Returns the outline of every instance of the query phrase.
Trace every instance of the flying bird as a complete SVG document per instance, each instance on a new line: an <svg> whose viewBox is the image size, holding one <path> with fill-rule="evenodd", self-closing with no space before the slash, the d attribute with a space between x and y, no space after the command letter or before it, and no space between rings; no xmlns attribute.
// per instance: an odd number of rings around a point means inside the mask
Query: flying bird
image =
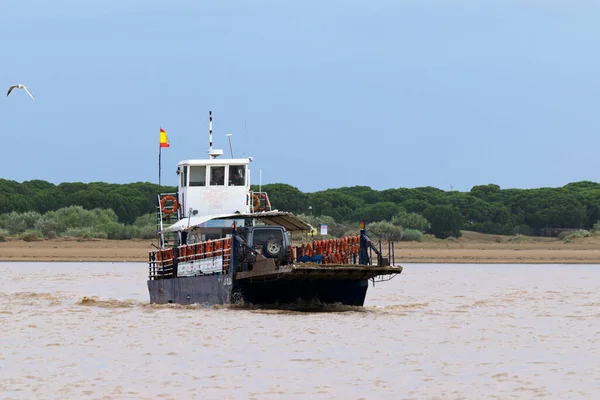
<svg viewBox="0 0 600 400"><path fill-rule="evenodd" d="M35 100L35 98L28 89L26 86L19 84L16 85L10 86L9 88L6 96L10 95L13 89L17 88L18 89L23 89L28 93L31 98Z"/></svg>

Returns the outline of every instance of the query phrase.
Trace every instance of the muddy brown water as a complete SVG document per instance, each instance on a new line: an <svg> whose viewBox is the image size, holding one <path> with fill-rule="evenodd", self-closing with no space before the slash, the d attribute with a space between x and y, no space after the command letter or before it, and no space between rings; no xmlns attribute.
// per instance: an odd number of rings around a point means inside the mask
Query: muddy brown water
<svg viewBox="0 0 600 400"><path fill-rule="evenodd" d="M568 399L597 398L600 388L600 316L600 266L585 265L406 265L403 274L369 289L365 307L318 307L312 312L253 307L154 306L148 304L145 263L0 263L0 399L98 399L362 399L535 398Z"/></svg>

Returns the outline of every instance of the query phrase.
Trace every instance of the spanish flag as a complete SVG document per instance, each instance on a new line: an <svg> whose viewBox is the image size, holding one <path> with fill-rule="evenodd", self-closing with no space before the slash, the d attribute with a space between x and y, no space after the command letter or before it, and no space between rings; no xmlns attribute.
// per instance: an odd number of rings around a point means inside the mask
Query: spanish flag
<svg viewBox="0 0 600 400"><path fill-rule="evenodd" d="M167 136L167 134L160 126L160 146L161 148L170 146L170 143Z"/></svg>

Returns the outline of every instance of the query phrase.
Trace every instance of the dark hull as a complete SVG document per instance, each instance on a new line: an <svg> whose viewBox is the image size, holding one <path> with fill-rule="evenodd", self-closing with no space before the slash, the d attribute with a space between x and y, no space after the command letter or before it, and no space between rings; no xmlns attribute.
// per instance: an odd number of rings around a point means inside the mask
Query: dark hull
<svg viewBox="0 0 600 400"><path fill-rule="evenodd" d="M323 303L340 303L346 305L363 306L368 286L368 280L277 280L265 282L237 281L232 288L230 276L214 275L187 277L156 280L148 280L148 286L151 303L162 304L173 303L186 305L191 304L228 304L232 302L232 298L236 301L242 300L247 303L256 304L295 304L299 302L308 302L317 301Z"/></svg>
<svg viewBox="0 0 600 400"><path fill-rule="evenodd" d="M186 277L166 279L150 280L147 282L150 295L150 303L161 304L173 303L186 305L189 304L226 304L230 302L231 296L231 277L227 275L207 275L203 276Z"/></svg>
<svg viewBox="0 0 600 400"><path fill-rule="evenodd" d="M234 291L240 294L244 301L253 304L295 304L299 302L309 302L316 301L329 304L338 303L354 306L363 306L368 287L368 280L290 280L282 279L268 282L256 282L248 281L236 282Z"/></svg>

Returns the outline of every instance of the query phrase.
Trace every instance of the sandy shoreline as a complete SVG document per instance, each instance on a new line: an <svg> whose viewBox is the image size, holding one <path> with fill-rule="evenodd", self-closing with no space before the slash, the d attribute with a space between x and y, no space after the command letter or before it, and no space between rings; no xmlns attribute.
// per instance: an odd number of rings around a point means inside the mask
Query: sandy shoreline
<svg viewBox="0 0 600 400"><path fill-rule="evenodd" d="M515 238L470 233L455 241L398 242L395 246L396 263L496 263L593 264L600 264L600 238L595 237L582 239L572 243L565 243L561 240L545 238ZM0 262L12 261L43 262L53 261L60 262L147 262L148 252L153 249L154 240L97 240L55 239L30 242L15 239L0 243Z"/></svg>

